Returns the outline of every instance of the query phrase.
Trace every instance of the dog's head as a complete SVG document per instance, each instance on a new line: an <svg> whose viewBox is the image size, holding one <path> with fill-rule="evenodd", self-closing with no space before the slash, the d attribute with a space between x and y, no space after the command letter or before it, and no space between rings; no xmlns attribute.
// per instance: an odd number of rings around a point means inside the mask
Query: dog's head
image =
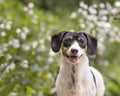
<svg viewBox="0 0 120 96"><path fill-rule="evenodd" d="M65 58L66 58L68 62L73 63L77 63L82 55L86 54L86 52L90 55L94 55L96 51L97 47L97 40L96 38L89 35L83 32L77 33L79 32L71 32L63 31L65 32L61 32L52 36L51 43L51 47L54 52L58 52L61 48L62 49L62 53Z"/></svg>

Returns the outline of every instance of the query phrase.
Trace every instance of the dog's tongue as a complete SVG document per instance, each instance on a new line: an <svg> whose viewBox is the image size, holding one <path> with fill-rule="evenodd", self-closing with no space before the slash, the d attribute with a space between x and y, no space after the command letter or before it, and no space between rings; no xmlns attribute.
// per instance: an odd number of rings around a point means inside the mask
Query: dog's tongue
<svg viewBox="0 0 120 96"><path fill-rule="evenodd" d="M73 63L77 61L77 56L69 56L69 61L73 62Z"/></svg>

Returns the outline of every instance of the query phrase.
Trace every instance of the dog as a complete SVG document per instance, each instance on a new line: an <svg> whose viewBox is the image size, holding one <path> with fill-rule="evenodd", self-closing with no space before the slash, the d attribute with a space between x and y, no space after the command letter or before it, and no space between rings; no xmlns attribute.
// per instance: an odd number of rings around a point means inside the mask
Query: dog
<svg viewBox="0 0 120 96"><path fill-rule="evenodd" d="M60 67L59 73L56 82L56 90L57 96L104 96L105 87L103 78L100 72L96 69L92 67L89 65L89 61L87 55L93 55L96 53L97 45L97 39L94 37L84 32L75 32L63 31L52 36L51 41L51 47L54 52L59 52L61 49L62 57L62 61Z"/></svg>

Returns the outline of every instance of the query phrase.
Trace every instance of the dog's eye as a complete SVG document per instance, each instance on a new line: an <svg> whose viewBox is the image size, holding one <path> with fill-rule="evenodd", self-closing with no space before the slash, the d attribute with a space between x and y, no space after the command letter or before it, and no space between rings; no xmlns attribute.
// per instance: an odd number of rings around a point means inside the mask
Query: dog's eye
<svg viewBox="0 0 120 96"><path fill-rule="evenodd" d="M81 43L85 43L85 39L84 41L83 37L80 41Z"/></svg>
<svg viewBox="0 0 120 96"><path fill-rule="evenodd" d="M83 38L78 38L78 42L81 44L83 44L85 42Z"/></svg>
<svg viewBox="0 0 120 96"><path fill-rule="evenodd" d="M71 46L71 45L73 41L73 40L74 39L68 38L64 40L63 43L64 46L67 47Z"/></svg>
<svg viewBox="0 0 120 96"><path fill-rule="evenodd" d="M79 44L83 49L85 47L86 43L84 39L83 38L79 38L81 39L78 39Z"/></svg>

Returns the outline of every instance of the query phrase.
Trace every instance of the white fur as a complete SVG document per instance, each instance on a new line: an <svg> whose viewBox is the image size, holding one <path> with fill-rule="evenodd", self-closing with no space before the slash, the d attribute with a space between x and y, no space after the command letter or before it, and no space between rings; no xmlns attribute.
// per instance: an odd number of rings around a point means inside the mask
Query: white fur
<svg viewBox="0 0 120 96"><path fill-rule="evenodd" d="M77 41L73 41L75 42L72 44L67 52L68 55L71 55L71 49L77 49L78 51L78 53L76 54L78 57L82 55L84 53L84 49L82 49L79 45Z"/></svg>
<svg viewBox="0 0 120 96"><path fill-rule="evenodd" d="M77 42L74 42L74 43L69 49L67 53L68 55L72 54L70 52L71 48L75 48L78 49L78 54L76 55L80 56L82 53L82 55L79 60L76 64L70 64L67 60L67 58L63 56L62 59L62 64L60 65L60 69L56 82L56 86L57 96L102 96L104 95L104 91L105 89L103 79L100 73L94 68L89 66L89 63L88 58L84 50L80 48ZM93 76L90 71L90 69L91 69L95 76L96 82L96 86L95 84L95 80L94 82ZM74 77L74 84L72 78L70 77ZM72 71L74 70L75 72Z"/></svg>

